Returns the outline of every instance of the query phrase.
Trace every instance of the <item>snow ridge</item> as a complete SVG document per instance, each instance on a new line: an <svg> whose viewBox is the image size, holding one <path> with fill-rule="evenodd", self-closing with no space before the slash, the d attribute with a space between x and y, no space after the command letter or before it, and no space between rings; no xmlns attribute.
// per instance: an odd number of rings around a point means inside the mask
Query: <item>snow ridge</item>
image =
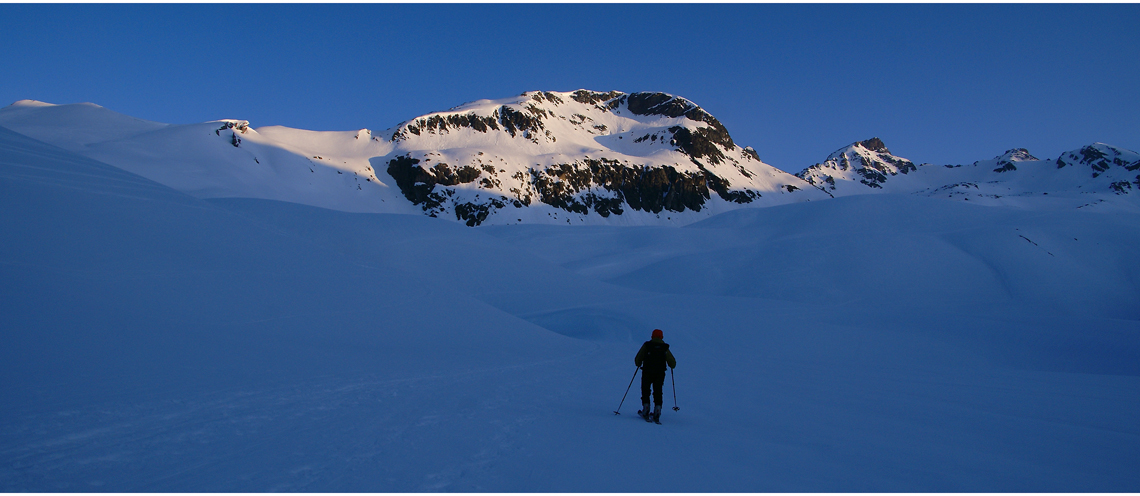
<svg viewBox="0 0 1140 496"><path fill-rule="evenodd" d="M969 165L915 165L909 160L892 155L881 140L873 138L847 146L833 153L822 163L806 168L796 175L834 197L887 192L947 198L989 205L1008 205L1033 208L1121 208L1134 211L1140 208L1137 201L1122 198L1140 187L1140 154L1100 142L1063 154L1055 160L1040 160L1024 148L1011 149L992 159L977 161Z"/></svg>
<svg viewBox="0 0 1140 496"><path fill-rule="evenodd" d="M1023 148L1013 148L994 158L963 166L921 165L893 154L879 137L851 143L794 176L763 162L753 148L737 146L725 126L697 104L680 96L657 92L594 91L582 89L570 92L531 91L511 98L480 100L420 116L383 131L318 132L274 126L253 128L247 120L229 119L177 126L137 119L89 103L58 105L24 99L0 110L0 126L114 166L200 198L256 198L278 200L349 212L419 214L455 220L470 226L522 223L588 225L686 225L737 208L777 205L860 194L889 192L939 197L990 204L1019 204L1049 195L1049 203L1071 208L1139 207L1134 200L1120 200L1140 187L1140 154L1099 142L1064 154L1055 160L1040 160Z"/></svg>
<svg viewBox="0 0 1140 496"><path fill-rule="evenodd" d="M314 132L274 126L254 129L248 121L233 119L177 126L154 123L132 127L117 124L125 117L98 107L98 118L80 118L94 110L21 102L0 110L0 124L202 198L241 197L275 199L353 212L421 213L460 221L468 225L530 223L644 225L649 224L685 225L742 206L770 205L827 198L801 179L762 162L753 150L738 147L721 123L698 105L684 98L663 93L632 93L579 90L571 92L532 91L512 98L476 101L411 119L383 132ZM121 129L77 142L64 128Z"/></svg>

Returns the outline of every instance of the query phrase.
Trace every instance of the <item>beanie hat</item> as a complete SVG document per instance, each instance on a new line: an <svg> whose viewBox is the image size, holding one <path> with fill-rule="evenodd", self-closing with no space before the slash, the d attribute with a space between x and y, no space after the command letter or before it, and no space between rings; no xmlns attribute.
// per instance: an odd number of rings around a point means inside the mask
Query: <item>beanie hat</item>
<svg viewBox="0 0 1140 496"><path fill-rule="evenodd" d="M660 329L656 329L652 331L651 338L654 339L663 339L663 333Z"/></svg>

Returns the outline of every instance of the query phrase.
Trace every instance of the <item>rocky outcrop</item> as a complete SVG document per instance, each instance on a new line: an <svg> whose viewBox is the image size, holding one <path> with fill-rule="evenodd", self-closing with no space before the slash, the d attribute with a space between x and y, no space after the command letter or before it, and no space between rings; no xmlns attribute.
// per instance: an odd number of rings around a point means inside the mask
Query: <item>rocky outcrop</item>
<svg viewBox="0 0 1140 496"><path fill-rule="evenodd" d="M1002 155L995 157L995 167L992 171L1000 173L1009 172L1017 170L1016 162L1040 161L1036 157L1032 156L1025 148L1009 149ZM976 161L975 165L979 164Z"/></svg>
<svg viewBox="0 0 1140 496"><path fill-rule="evenodd" d="M678 171L675 167L665 166L652 168L634 166L614 160L588 159L532 171L533 186L542 202L565 210L584 214L592 210L605 217L611 214L623 214L623 205L634 210L659 213L665 210L674 212L699 211L714 191L724 200L740 203L748 203L761 195L753 191L736 192L727 190L727 182L705 170L694 172ZM604 193L592 192L600 188Z"/></svg>
<svg viewBox="0 0 1140 496"><path fill-rule="evenodd" d="M596 214L604 218L638 212L654 214L665 212L702 212L712 200L736 205L747 204L768 194L802 194L803 181L762 163L754 150L738 148L723 125L714 117L689 100L664 93L631 93L580 90L570 93L530 92L506 101L482 101L407 121L392 132L390 140L397 148L386 161L388 172L403 195L430 215L452 214L470 225L478 225L504 207L522 208L542 205L584 216ZM772 185L775 177L786 178ZM587 155L582 150L597 149Z"/></svg>
<svg viewBox="0 0 1140 496"><path fill-rule="evenodd" d="M851 144L833 153L822 163L808 167L796 175L810 184L827 192L835 191L839 186L838 180L850 182L854 181L868 188L881 189L891 176L917 171L915 164L909 160L892 155L884 143L877 137Z"/></svg>
<svg viewBox="0 0 1140 496"><path fill-rule="evenodd" d="M1086 167L1091 170L1092 177L1097 177L1114 167L1118 167L1128 171L1137 171L1140 167L1140 160L1134 152L1125 151L1115 147L1101 143L1096 143L1074 151L1065 153L1055 161L1059 169L1067 166Z"/></svg>

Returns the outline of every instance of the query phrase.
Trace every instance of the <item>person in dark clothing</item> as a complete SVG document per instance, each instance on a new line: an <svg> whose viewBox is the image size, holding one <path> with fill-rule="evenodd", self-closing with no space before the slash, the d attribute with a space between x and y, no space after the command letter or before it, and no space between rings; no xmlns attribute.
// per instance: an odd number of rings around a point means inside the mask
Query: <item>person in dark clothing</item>
<svg viewBox="0 0 1140 496"><path fill-rule="evenodd" d="M669 345L663 341L663 332L659 329L655 329L651 335L651 340L644 343L635 357L635 365L642 369L641 397L643 408L638 413L648 421L659 421L661 408L663 401L663 385L666 371L666 367L675 368L676 360L669 349ZM649 408L651 388L655 408L651 413Z"/></svg>

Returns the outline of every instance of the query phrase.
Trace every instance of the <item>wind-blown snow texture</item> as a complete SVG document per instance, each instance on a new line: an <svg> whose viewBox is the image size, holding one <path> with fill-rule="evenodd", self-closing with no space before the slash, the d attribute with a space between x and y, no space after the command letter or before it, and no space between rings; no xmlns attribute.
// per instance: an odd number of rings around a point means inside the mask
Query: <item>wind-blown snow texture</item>
<svg viewBox="0 0 1140 496"><path fill-rule="evenodd" d="M844 195L804 186L824 198L754 209L711 195L705 204L741 205L678 229L667 225L615 226L498 225L476 229L427 217L372 161L311 151L367 141L359 146L394 146L381 135L250 128L239 121L172 127L125 118L119 131L45 126L19 134L0 127L0 309L5 329L0 335L0 490L11 491L1138 491L1140 452L1140 219L1131 193L1106 189L1134 174L1135 154L1099 143L1047 161L1017 151L965 167L921 166L884 174L880 189L833 175L835 183L878 193ZM634 370L632 356L653 328L662 328L676 355L677 413L668 393L661 427L636 418L636 386L619 416L612 415ZM152 178L121 165L179 143L182 131L218 141L183 151L229 160L231 148L268 164L214 177L223 167L184 159ZM892 193L893 184L935 172L974 177L978 188L936 192L920 181ZM358 177L378 194L345 198L340 212L297 200L333 201L332 188L354 189ZM284 169L312 152L313 172ZM306 187L297 180L319 171L333 179ZM139 158L112 166L95 159L100 155ZM297 135L287 146L266 136Z"/></svg>

